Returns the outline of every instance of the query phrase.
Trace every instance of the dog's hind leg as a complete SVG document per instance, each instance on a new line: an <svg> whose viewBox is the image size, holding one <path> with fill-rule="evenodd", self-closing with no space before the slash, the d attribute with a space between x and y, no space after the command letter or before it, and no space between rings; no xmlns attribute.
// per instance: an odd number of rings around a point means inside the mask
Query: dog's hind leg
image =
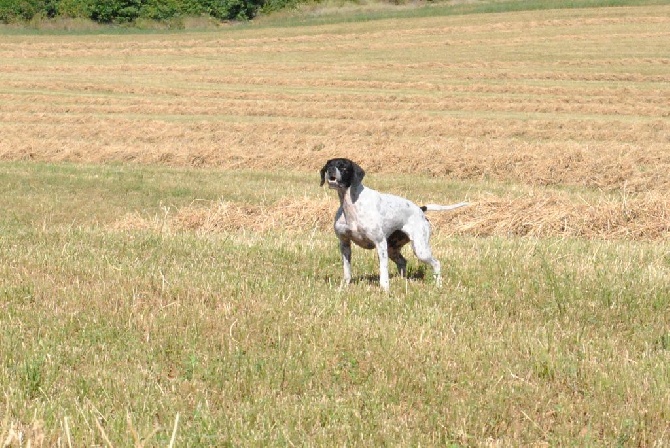
<svg viewBox="0 0 670 448"><path fill-rule="evenodd" d="M407 274L406 270L407 262L401 253L399 248L394 247L389 245L388 252L389 258L397 265L398 272L401 277L405 278Z"/></svg>
<svg viewBox="0 0 670 448"><path fill-rule="evenodd" d="M390 259L393 260L397 267L399 275L404 278L407 276L406 265L407 267L407 262L401 253L402 247L410 241L408 236L403 231L396 231L389 236L387 240L388 248L388 254Z"/></svg>
<svg viewBox="0 0 670 448"><path fill-rule="evenodd" d="M439 261L433 257L429 242L430 233L429 232L415 234L412 240L412 247L415 254L420 261L431 266L436 283L439 287L441 284L441 265Z"/></svg>

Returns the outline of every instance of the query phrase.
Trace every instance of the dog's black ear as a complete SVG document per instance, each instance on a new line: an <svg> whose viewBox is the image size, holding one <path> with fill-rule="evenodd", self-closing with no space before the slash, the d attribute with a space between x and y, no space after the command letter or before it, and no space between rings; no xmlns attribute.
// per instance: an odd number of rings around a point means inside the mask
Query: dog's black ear
<svg viewBox="0 0 670 448"><path fill-rule="evenodd" d="M324 186L323 185L325 182L325 174L327 170L328 165L332 162L329 159L320 171L320 186Z"/></svg>
<svg viewBox="0 0 670 448"><path fill-rule="evenodd" d="M359 165L354 162L351 162L353 167L353 172L354 170L353 176L352 183L358 183L360 184L365 175L365 171Z"/></svg>

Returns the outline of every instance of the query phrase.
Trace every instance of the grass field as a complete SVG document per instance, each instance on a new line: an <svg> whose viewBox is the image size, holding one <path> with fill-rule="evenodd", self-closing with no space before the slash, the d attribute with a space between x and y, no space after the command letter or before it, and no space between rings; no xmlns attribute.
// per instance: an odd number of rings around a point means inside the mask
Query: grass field
<svg viewBox="0 0 670 448"><path fill-rule="evenodd" d="M398 18L297 26L249 25L204 32L60 35L6 33L0 39L0 287L0 446L345 446L668 446L670 440L670 247L668 243L670 167L670 5L635 6ZM375 253L354 249L354 284L340 291L341 267L330 220L338 204L333 192L318 188L318 169L332 156L351 156L367 169L366 184L425 203L470 200L473 206L449 215L432 214L434 251L443 264L444 286L436 289L430 275L410 256L410 280L392 277L390 295L379 292Z"/></svg>

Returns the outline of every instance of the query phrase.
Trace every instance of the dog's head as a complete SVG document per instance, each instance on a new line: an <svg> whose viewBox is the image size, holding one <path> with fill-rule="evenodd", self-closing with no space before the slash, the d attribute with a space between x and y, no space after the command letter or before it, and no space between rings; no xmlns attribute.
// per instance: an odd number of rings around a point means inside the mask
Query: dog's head
<svg viewBox="0 0 670 448"><path fill-rule="evenodd" d="M346 158L337 158L328 160L320 172L321 180L321 186L327 181L329 188L336 189L346 189L356 184L360 184L366 172L356 163Z"/></svg>

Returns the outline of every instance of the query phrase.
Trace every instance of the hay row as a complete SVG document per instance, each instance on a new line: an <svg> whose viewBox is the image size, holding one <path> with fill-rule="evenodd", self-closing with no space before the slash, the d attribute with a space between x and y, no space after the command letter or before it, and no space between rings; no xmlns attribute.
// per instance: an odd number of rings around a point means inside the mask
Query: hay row
<svg viewBox="0 0 670 448"><path fill-rule="evenodd" d="M492 236L517 237L576 237L590 239L650 240L665 240L670 230L670 202L660 196L648 195L644 197L615 199L599 199L596 203L558 193L543 192L522 197L485 197L472 203L469 207L448 213L429 213L429 218L435 230L440 233L484 237ZM109 226L115 230L147 230L173 232L190 231L210 233L249 230L257 232L284 231L306 232L315 230L322 231L330 230L336 206L335 202L305 198L284 200L272 205L253 205L222 201L203 206L193 205L176 210L164 216L144 217L138 214L130 214Z"/></svg>
<svg viewBox="0 0 670 448"><path fill-rule="evenodd" d="M344 117L361 121L398 120L404 123L417 116L437 122L439 115L461 112L494 111L504 114L554 114L597 115L610 119L629 116L656 118L670 113L668 109L668 97L645 92L637 92L626 97L610 96L594 96L577 98L578 93L558 97L551 95L538 95L534 97L510 98L504 93L483 92L488 98L464 97L464 93L444 94L438 99L420 95L387 101L380 96L347 96L338 94L314 96L295 96L290 98L269 94L262 98L238 98L238 94L202 96L195 94L190 97L183 93L150 100L141 97L142 93L138 92L127 98L53 98L49 94L42 95L7 97L5 101L13 106L12 111L18 115L33 113L53 114L59 120L95 113L115 114L120 116L140 112L148 117L155 116L188 115L215 118L221 116L260 117L281 117L286 119L336 120ZM31 86L32 89L54 89L47 84L43 86ZM643 129L651 125L647 122L634 125ZM596 128L602 128L602 123L595 123Z"/></svg>
<svg viewBox="0 0 670 448"><path fill-rule="evenodd" d="M263 109L263 101L236 117L208 119L204 109L195 102L183 111L174 105L171 116L146 114L157 106L146 106L141 102L116 111L114 100L95 97L90 104L46 106L41 97L0 112L0 129L5 137L0 144L0 160L68 161L94 163L116 161L216 167L230 169L273 169L279 164L300 172L318 170L326 157L350 156L373 172L399 172L466 180L490 180L531 185L573 185L606 190L665 191L670 187L670 156L667 149L670 138L670 122L661 119L649 121L553 119L516 119L503 115L488 118L433 116L420 111L374 113L350 107L331 112L330 118L311 118L307 116L314 106L298 113L299 103L284 109L275 107ZM192 119L197 111L203 111L199 121ZM293 114L304 114L297 120Z"/></svg>
<svg viewBox="0 0 670 448"><path fill-rule="evenodd" d="M0 160L72 161L90 163L125 162L265 170L283 166L294 171L315 172L327 157L350 156L375 173L395 172L462 180L491 181L537 186L568 185L608 191L665 192L670 188L670 78L665 48L670 20L667 5L641 8L600 8L591 10L490 16L438 18L339 24L320 27L234 29L228 32L119 36L8 36L0 46Z"/></svg>

